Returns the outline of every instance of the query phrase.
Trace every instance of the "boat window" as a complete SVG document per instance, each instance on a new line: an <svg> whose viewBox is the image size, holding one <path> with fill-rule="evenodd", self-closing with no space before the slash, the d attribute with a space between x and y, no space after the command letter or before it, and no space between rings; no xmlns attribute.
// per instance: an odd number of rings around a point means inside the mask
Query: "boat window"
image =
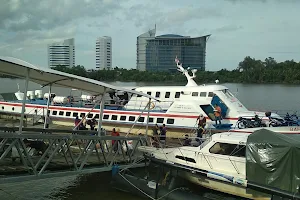
<svg viewBox="0 0 300 200"><path fill-rule="evenodd" d="M71 114L71 112L66 112L66 116L70 116Z"/></svg>
<svg viewBox="0 0 300 200"><path fill-rule="evenodd" d="M205 92L200 92L200 97L206 97L207 93Z"/></svg>
<svg viewBox="0 0 300 200"><path fill-rule="evenodd" d="M157 118L157 123L163 123L164 119L165 118Z"/></svg>
<svg viewBox="0 0 300 200"><path fill-rule="evenodd" d="M52 115L57 115L57 111L52 111Z"/></svg>
<svg viewBox="0 0 300 200"><path fill-rule="evenodd" d="M144 117L140 117L138 120L138 122L144 122L145 118Z"/></svg>
<svg viewBox="0 0 300 200"><path fill-rule="evenodd" d="M117 120L117 115L112 115L111 120Z"/></svg>
<svg viewBox="0 0 300 200"><path fill-rule="evenodd" d="M142 97L142 95L137 95L137 97Z"/></svg>
<svg viewBox="0 0 300 200"><path fill-rule="evenodd" d="M208 95L208 97L213 97L214 95L214 93L213 92L209 92Z"/></svg>
<svg viewBox="0 0 300 200"><path fill-rule="evenodd" d="M14 111L14 107L12 107L12 111Z"/></svg>
<svg viewBox="0 0 300 200"><path fill-rule="evenodd" d="M96 114L94 118L97 119L99 119L99 114Z"/></svg>
<svg viewBox="0 0 300 200"><path fill-rule="evenodd" d="M50 115L50 110L48 110L48 114Z"/></svg>
<svg viewBox="0 0 300 200"><path fill-rule="evenodd" d="M234 144L224 143L220 143L218 142L214 144L209 150L210 153L225 155L239 157L245 157L245 145Z"/></svg>
<svg viewBox="0 0 300 200"><path fill-rule="evenodd" d="M85 113L81 113L80 116L80 117L84 118L85 117Z"/></svg>
<svg viewBox="0 0 300 200"><path fill-rule="evenodd" d="M192 92L192 96L198 96L198 92Z"/></svg>
<svg viewBox="0 0 300 200"><path fill-rule="evenodd" d="M88 116L88 118L93 118L93 114L90 113Z"/></svg>
<svg viewBox="0 0 300 200"><path fill-rule="evenodd" d="M133 116L129 116L129 121L135 121L135 117Z"/></svg>
<svg viewBox="0 0 300 200"><path fill-rule="evenodd" d="M120 119L122 121L126 121L126 116L121 116Z"/></svg>
<svg viewBox="0 0 300 200"><path fill-rule="evenodd" d="M180 92L176 92L175 94L175 98L180 98Z"/></svg>
<svg viewBox="0 0 300 200"><path fill-rule="evenodd" d="M167 124L174 124L174 119L167 119Z"/></svg>
<svg viewBox="0 0 300 200"><path fill-rule="evenodd" d="M150 95L151 95L151 91L148 91L147 94Z"/></svg>
<svg viewBox="0 0 300 200"><path fill-rule="evenodd" d="M160 92L156 92L156 93L155 97L159 98L160 96Z"/></svg>
<svg viewBox="0 0 300 200"><path fill-rule="evenodd" d="M183 156L176 155L175 158L185 161L189 162L196 163L195 159L187 157L183 157Z"/></svg>
<svg viewBox="0 0 300 200"><path fill-rule="evenodd" d="M165 98L169 98L170 96L170 92L166 92L165 94Z"/></svg>
<svg viewBox="0 0 300 200"><path fill-rule="evenodd" d="M153 118L149 117L149 123L153 123L154 122Z"/></svg>
<svg viewBox="0 0 300 200"><path fill-rule="evenodd" d="M2 106L2 110L4 110L4 106Z"/></svg>
<svg viewBox="0 0 300 200"><path fill-rule="evenodd" d="M62 116L64 115L64 111L59 111L59 115Z"/></svg>
<svg viewBox="0 0 300 200"><path fill-rule="evenodd" d="M103 119L109 119L109 115L105 115L104 114Z"/></svg>
<svg viewBox="0 0 300 200"><path fill-rule="evenodd" d="M78 115L77 111L76 113L75 111L73 114L73 117L77 117Z"/></svg>

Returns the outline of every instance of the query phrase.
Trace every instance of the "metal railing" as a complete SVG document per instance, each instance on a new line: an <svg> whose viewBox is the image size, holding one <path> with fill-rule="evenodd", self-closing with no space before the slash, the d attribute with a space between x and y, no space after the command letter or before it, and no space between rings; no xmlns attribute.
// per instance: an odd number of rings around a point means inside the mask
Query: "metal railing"
<svg viewBox="0 0 300 200"><path fill-rule="evenodd" d="M65 176L75 174L108 171L112 169L113 164L118 163L121 167L135 167L144 166L144 164L135 162L143 157L141 153L137 151L137 147L146 144L146 138L142 136L138 137L108 136L102 136L92 135L98 133L95 131L78 131L54 129L42 129L24 128L22 134L13 133L19 129L16 128L0 127L0 183L11 181L18 181L59 176ZM52 134L41 134L43 131ZM15 161L20 160L20 163Z"/></svg>

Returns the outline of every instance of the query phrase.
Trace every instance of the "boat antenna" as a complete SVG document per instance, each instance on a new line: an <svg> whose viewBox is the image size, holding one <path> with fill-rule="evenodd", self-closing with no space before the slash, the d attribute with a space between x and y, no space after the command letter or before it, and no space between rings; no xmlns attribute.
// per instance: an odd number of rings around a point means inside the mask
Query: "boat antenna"
<svg viewBox="0 0 300 200"><path fill-rule="evenodd" d="M180 63L180 61L176 55L175 62L177 66L177 69L178 71L183 73L186 77L188 81L187 85L185 86L198 86L196 82L195 83L194 79L196 76L197 69L195 69L191 70L193 75L194 76L190 76L189 72L187 71L191 68L185 69L182 67L182 63Z"/></svg>
<svg viewBox="0 0 300 200"><path fill-rule="evenodd" d="M19 92L20 92L20 88L19 83L17 83L18 91Z"/></svg>

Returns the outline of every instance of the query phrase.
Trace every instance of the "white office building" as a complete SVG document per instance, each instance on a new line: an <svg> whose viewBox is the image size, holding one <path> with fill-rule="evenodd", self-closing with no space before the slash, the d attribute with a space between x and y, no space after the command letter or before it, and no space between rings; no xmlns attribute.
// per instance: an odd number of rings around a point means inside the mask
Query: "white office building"
<svg viewBox="0 0 300 200"><path fill-rule="evenodd" d="M59 65L71 67L75 66L75 49L74 38L70 38L72 39L67 39L63 41L54 43L48 45L48 64L49 68L52 67L58 66Z"/></svg>
<svg viewBox="0 0 300 200"><path fill-rule="evenodd" d="M107 36L102 36L104 37L99 37L96 41L96 68L99 69L111 69L112 67L112 41L111 37Z"/></svg>

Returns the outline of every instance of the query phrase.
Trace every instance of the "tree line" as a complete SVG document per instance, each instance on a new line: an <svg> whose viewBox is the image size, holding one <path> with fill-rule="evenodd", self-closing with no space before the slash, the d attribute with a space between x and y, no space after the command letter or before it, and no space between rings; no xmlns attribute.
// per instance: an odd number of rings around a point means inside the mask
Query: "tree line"
<svg viewBox="0 0 300 200"><path fill-rule="evenodd" d="M197 71L195 80L198 84L205 83L209 83L213 82L217 79L222 83L273 83L300 84L300 62L296 62L293 60L289 60L282 62L277 62L274 58L270 57L267 58L263 61L247 56L239 63L237 68L233 70L222 69L218 71ZM178 72L173 73L167 72L139 71L135 69L125 69L117 67L111 70L87 70L82 66L78 65L71 68L63 66L52 67L53 69L77 75L82 76L101 81L115 81L156 82L181 82L185 84L186 80L185 76Z"/></svg>
<svg viewBox="0 0 300 200"><path fill-rule="evenodd" d="M289 60L282 62L277 62L274 58L270 57L267 58L263 61L247 56L239 63L237 68L233 70L222 69L218 71L197 71L195 80L198 84L207 83L212 83L217 79L222 83L273 83L296 84L300 84L300 62L296 62L293 60ZM130 81L139 82L173 82L186 83L186 79L185 76L178 72L173 73L169 72L140 71L135 69L127 69L115 67L114 69L108 70L105 69L101 70L88 70L84 68L84 66L79 65L72 67L60 66L52 67L52 69L97 80L106 82L119 81L126 82ZM7 76L3 75L0 77L6 78ZM174 63L174 70L176 66Z"/></svg>

